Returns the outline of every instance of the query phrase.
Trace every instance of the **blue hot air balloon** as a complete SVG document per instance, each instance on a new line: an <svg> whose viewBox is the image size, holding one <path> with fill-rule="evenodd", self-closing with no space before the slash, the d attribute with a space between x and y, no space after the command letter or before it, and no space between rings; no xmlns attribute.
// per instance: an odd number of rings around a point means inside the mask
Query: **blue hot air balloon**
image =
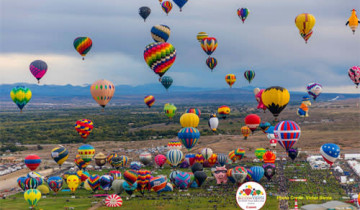
<svg viewBox="0 0 360 210"><path fill-rule="evenodd" d="M260 180L264 175L264 168L263 168L259 166L254 166L250 168L252 172L252 178L254 181L259 182Z"/></svg>
<svg viewBox="0 0 360 210"><path fill-rule="evenodd" d="M196 144L200 137L200 133L198 130L198 129L191 127L186 127L182 129L178 132L178 137L182 142L183 145L190 151Z"/></svg>
<svg viewBox="0 0 360 210"><path fill-rule="evenodd" d="M340 154L340 147L338 145L331 143L327 143L323 145L322 145L320 149L320 152L325 161L332 166L333 163L339 158Z"/></svg>

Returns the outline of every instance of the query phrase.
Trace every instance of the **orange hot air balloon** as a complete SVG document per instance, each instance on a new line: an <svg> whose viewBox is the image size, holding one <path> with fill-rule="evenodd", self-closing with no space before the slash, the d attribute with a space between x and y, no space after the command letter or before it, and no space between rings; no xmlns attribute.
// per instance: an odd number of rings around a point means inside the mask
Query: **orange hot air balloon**
<svg viewBox="0 0 360 210"><path fill-rule="evenodd" d="M231 87L229 88L231 88L233 84L234 84L236 80L236 76L233 74L227 74L225 78L226 83Z"/></svg>
<svg viewBox="0 0 360 210"><path fill-rule="evenodd" d="M101 107L105 108L106 104L111 100L113 96L115 91L115 87L112 82L108 81L103 79L104 80L99 80L93 83L90 88L91 93L94 99Z"/></svg>
<svg viewBox="0 0 360 210"><path fill-rule="evenodd" d="M276 157L276 156L272 151L268 151L263 155L263 159L264 163L275 163Z"/></svg>
<svg viewBox="0 0 360 210"><path fill-rule="evenodd" d="M244 140L248 139L247 138L251 133L251 131L249 127L245 126L244 125L241 129L242 135L244 136Z"/></svg>

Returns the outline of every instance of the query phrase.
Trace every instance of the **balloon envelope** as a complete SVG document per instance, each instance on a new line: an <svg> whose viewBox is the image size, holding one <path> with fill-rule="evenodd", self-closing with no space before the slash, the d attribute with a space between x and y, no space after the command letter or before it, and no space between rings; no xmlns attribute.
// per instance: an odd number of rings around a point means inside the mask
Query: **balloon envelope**
<svg viewBox="0 0 360 210"><path fill-rule="evenodd" d="M24 86L17 86L13 88L10 93L10 96L14 103L17 105L20 110L21 112L23 108L28 102L29 102L32 97L32 93L30 89Z"/></svg>
<svg viewBox="0 0 360 210"><path fill-rule="evenodd" d="M90 91L93 98L100 106L104 108L112 98L114 94L115 90L115 87L112 82L102 79L104 80L99 80L94 82L90 87Z"/></svg>

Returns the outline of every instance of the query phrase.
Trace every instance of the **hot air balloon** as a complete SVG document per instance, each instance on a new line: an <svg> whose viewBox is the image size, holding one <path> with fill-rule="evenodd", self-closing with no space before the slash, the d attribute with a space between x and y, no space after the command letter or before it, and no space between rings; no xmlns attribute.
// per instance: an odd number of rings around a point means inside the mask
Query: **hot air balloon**
<svg viewBox="0 0 360 210"><path fill-rule="evenodd" d="M141 169L142 165L142 163L138 161L132 161L130 164L130 169L131 169L135 171L137 171Z"/></svg>
<svg viewBox="0 0 360 210"><path fill-rule="evenodd" d="M266 151L263 156L263 159L264 163L275 163L276 157L276 155L271 151Z"/></svg>
<svg viewBox="0 0 360 210"><path fill-rule="evenodd" d="M101 107L105 108L105 107L110 100L111 100L113 96L115 91L115 87L112 82L108 81L103 79L104 80L99 80L93 83L90 88L90 91L93 98Z"/></svg>
<svg viewBox="0 0 360 210"><path fill-rule="evenodd" d="M307 91L310 96L312 96L312 97L314 100L315 101L317 97L321 94L322 90L322 85L321 85L318 83L311 83L307 85Z"/></svg>
<svg viewBox="0 0 360 210"><path fill-rule="evenodd" d="M315 24L316 21L314 16L312 14L305 13L298 15L295 19L295 23L298 29L301 36L305 41L306 44L308 40L311 36L313 32L312 29Z"/></svg>
<svg viewBox="0 0 360 210"><path fill-rule="evenodd" d="M31 209L35 208L35 207L40 199L41 199L41 192L39 190L35 189L30 189L24 192L24 198L29 204L31 208Z"/></svg>
<svg viewBox="0 0 360 210"><path fill-rule="evenodd" d="M336 160L337 159L340 157L340 147L338 145L331 143L325 143L327 144L323 144L320 148L320 153L325 161L330 165L330 168Z"/></svg>
<svg viewBox="0 0 360 210"><path fill-rule="evenodd" d="M277 144L277 140L275 139L270 139L269 142L271 147L275 148Z"/></svg>
<svg viewBox="0 0 360 210"><path fill-rule="evenodd" d="M218 154L217 159L218 163L222 166L224 166L225 165L227 160L227 156L224 154Z"/></svg>
<svg viewBox="0 0 360 210"><path fill-rule="evenodd" d="M176 140L171 140L173 141L168 142L167 146L168 150L175 149L181 150L182 149L182 145L180 141Z"/></svg>
<svg viewBox="0 0 360 210"><path fill-rule="evenodd" d="M182 160L184 156L183 155L182 151L174 149L170 150L169 150L166 155L167 161L169 161L170 164L174 167L176 167Z"/></svg>
<svg viewBox="0 0 360 210"><path fill-rule="evenodd" d="M257 128L261 122L261 120L259 116L255 114L250 114L246 116L244 120L246 125L252 132L253 134L254 132Z"/></svg>
<svg viewBox="0 0 360 210"><path fill-rule="evenodd" d="M182 7L186 4L188 0L173 0L176 5L180 8L180 13L182 11Z"/></svg>
<svg viewBox="0 0 360 210"><path fill-rule="evenodd" d="M113 177L109 175L102 175L100 178L99 182L101 187L105 192L109 191L113 181ZM125 175L126 171L124 174L124 179L125 177ZM136 182L136 179L135 180Z"/></svg>
<svg viewBox="0 0 360 210"><path fill-rule="evenodd" d="M149 183L151 178L151 172L148 170L142 169L137 172L138 175L137 180L137 187L142 195L143 194L144 194L145 189Z"/></svg>
<svg viewBox="0 0 360 210"><path fill-rule="evenodd" d="M255 88L254 91L255 96L256 100L258 103L257 109L263 109L264 111L265 114L266 107L263 103L262 99L262 95L264 91L264 89Z"/></svg>
<svg viewBox="0 0 360 210"><path fill-rule="evenodd" d="M217 118L215 113L214 113L210 115L210 120L209 118L208 124L211 130L215 132L217 129L219 122L218 118Z"/></svg>
<svg viewBox="0 0 360 210"><path fill-rule="evenodd" d="M205 159L201 153L197 153L196 155L195 153L195 163L199 163L203 164L205 160Z"/></svg>
<svg viewBox="0 0 360 210"><path fill-rule="evenodd" d="M90 162L95 154L95 150L93 146L86 144L85 145L81 145L78 149L78 152L80 156L84 161L85 162Z"/></svg>
<svg viewBox="0 0 360 210"><path fill-rule="evenodd" d="M264 175L264 171L265 172L263 168L259 166L254 166L249 169L252 171L252 179L257 182L259 182Z"/></svg>
<svg viewBox="0 0 360 210"><path fill-rule="evenodd" d="M183 189L187 189L190 185L191 184L190 179L190 175L188 173L184 172L180 172L176 175L175 180L175 184L178 188Z"/></svg>
<svg viewBox="0 0 360 210"><path fill-rule="evenodd" d="M264 122L266 123L260 123L259 126L261 130L265 133L266 133L266 130L272 125L268 122Z"/></svg>
<svg viewBox="0 0 360 210"><path fill-rule="evenodd" d="M207 176L205 172L203 171L196 171L194 174L195 180L196 178L196 182L198 185L198 187L201 187L203 183L204 183L207 178Z"/></svg>
<svg viewBox="0 0 360 210"><path fill-rule="evenodd" d="M151 153L147 152L142 152L139 156L140 161L145 165L147 165L151 162L152 158L152 157Z"/></svg>
<svg viewBox="0 0 360 210"><path fill-rule="evenodd" d="M113 153L107 156L107 161L111 166L111 161L113 157L118 157L118 154L114 153Z"/></svg>
<svg viewBox="0 0 360 210"><path fill-rule="evenodd" d="M74 193L80 184L81 182L77 175L71 175L67 177L67 185L69 189L70 189L72 193Z"/></svg>
<svg viewBox="0 0 360 210"><path fill-rule="evenodd" d="M145 22L147 18L150 14L151 13L151 9L149 7L145 6L141 7L139 9L139 15L144 19L144 23Z"/></svg>
<svg viewBox="0 0 360 210"><path fill-rule="evenodd" d="M355 31L358 26L358 25L360 22L358 18L357 19L356 11L354 8L351 12L351 15L345 25L347 26L348 24L350 28L353 32L354 35L355 33Z"/></svg>
<svg viewBox="0 0 360 210"><path fill-rule="evenodd" d="M255 76L255 72L251 70L247 70L249 71L245 71L244 74L245 79L250 83L248 84L250 84L252 80L253 80Z"/></svg>
<svg viewBox="0 0 360 210"><path fill-rule="evenodd" d="M186 127L182 129L178 132L178 137L181 141L184 146L190 151L196 144L200 137L200 133L198 130L198 129L191 127Z"/></svg>
<svg viewBox="0 0 360 210"><path fill-rule="evenodd" d="M19 107L20 111L21 113L23 108L28 102L29 102L32 96L32 93L30 89L24 86L17 86L13 88L10 93L10 96L14 103Z"/></svg>
<svg viewBox="0 0 360 210"><path fill-rule="evenodd" d="M233 162L236 162L237 158L235 154L235 150L231 150L233 151L230 151L228 155L229 159Z"/></svg>
<svg viewBox="0 0 360 210"><path fill-rule="evenodd" d="M161 5L164 12L168 15L168 14L171 10L173 6L171 2L169 1L164 1Z"/></svg>
<svg viewBox="0 0 360 210"><path fill-rule="evenodd" d="M201 153L205 159L206 160L208 160L213 154L213 153L212 149L208 148L204 148Z"/></svg>
<svg viewBox="0 0 360 210"><path fill-rule="evenodd" d="M270 140L271 139L275 139L274 130L275 127L274 126L270 126L266 131L265 133L267 134L267 138Z"/></svg>
<svg viewBox="0 0 360 210"><path fill-rule="evenodd" d="M25 182L28 177L19 177L17 180L18 185L24 192L26 189Z"/></svg>
<svg viewBox="0 0 360 210"><path fill-rule="evenodd" d="M63 185L63 179L61 177L57 176L53 176L53 177L48 178L47 182L50 188L50 189L56 193L61 190L61 189Z"/></svg>
<svg viewBox="0 0 360 210"><path fill-rule="evenodd" d="M244 167L238 166L234 168L233 169L231 173L232 178L234 179L237 184L241 184L245 179L247 175L247 171Z"/></svg>
<svg viewBox="0 0 360 210"><path fill-rule="evenodd" d="M154 192L161 193L159 192L165 188L167 184L167 180L166 176L157 176L159 177L155 177L151 179L150 178L150 183L151 189L155 190L154 191Z"/></svg>
<svg viewBox="0 0 360 210"><path fill-rule="evenodd" d="M41 158L37 155L32 154L25 157L25 161L24 161L26 166L32 171L36 170L40 164L41 162Z"/></svg>
<svg viewBox="0 0 360 210"><path fill-rule="evenodd" d="M243 157L245 153L245 150L242 148L237 148L235 151L234 149L234 153L236 157L236 160L241 160Z"/></svg>
<svg viewBox="0 0 360 210"><path fill-rule="evenodd" d="M136 181L135 183L131 185L126 182L125 183L124 181L123 186L124 189L127 194L132 195L133 193L137 188L138 187Z"/></svg>
<svg viewBox="0 0 360 210"><path fill-rule="evenodd" d="M25 188L26 190L31 189L35 189L39 186L40 182L39 184L37 179L32 177L28 177L27 179L26 177L24 184L25 184Z"/></svg>
<svg viewBox="0 0 360 210"><path fill-rule="evenodd" d="M225 80L226 82L230 87L231 88L233 84L234 84L236 80L236 76L233 74L228 74L225 76Z"/></svg>
<svg viewBox="0 0 360 210"><path fill-rule="evenodd" d="M356 87L357 89L360 82L360 67L358 66L354 66L352 67L348 70L348 74L350 78L354 83L355 85L356 83Z"/></svg>
<svg viewBox="0 0 360 210"><path fill-rule="evenodd" d="M151 28L151 35L154 41L157 42L165 42L167 41L169 37L171 32L169 27L166 25L156 25Z"/></svg>
<svg viewBox="0 0 360 210"><path fill-rule="evenodd" d="M154 159L156 164L160 167L161 167L165 164L167 159L165 158L167 157L161 154L158 155L154 157L156 158Z"/></svg>
<svg viewBox="0 0 360 210"><path fill-rule="evenodd" d="M180 123L182 127L192 127L196 128L198 126L199 122L199 118L196 114L192 113L184 113L180 118Z"/></svg>
<svg viewBox="0 0 360 210"><path fill-rule="evenodd" d="M210 56L216 49L218 44L216 38L212 37L206 37L201 40L201 46L205 53Z"/></svg>
<svg viewBox="0 0 360 210"><path fill-rule="evenodd" d="M243 24L249 14L250 13L248 9L246 8L239 8L237 11L237 13L238 17L242 20Z"/></svg>
<svg viewBox="0 0 360 210"><path fill-rule="evenodd" d="M213 57L208 57L206 61L206 65L211 69L211 73L213 70L217 65L217 59Z"/></svg>
<svg viewBox="0 0 360 210"><path fill-rule="evenodd" d="M111 189L115 191L114 192L117 194L121 194L124 190L123 185L123 183L126 181L124 180L114 180L112 184Z"/></svg>
<svg viewBox="0 0 360 210"><path fill-rule="evenodd" d="M88 119L81 119L83 120L78 120L75 124L75 128L76 130L83 139L85 140L92 131L94 126L92 121Z"/></svg>
<svg viewBox="0 0 360 210"><path fill-rule="evenodd" d="M176 51L174 47L170 43L162 42L157 42L147 45L144 51L144 59L150 68L157 74L161 77L165 74L167 70L171 67L174 62L176 58Z"/></svg>
<svg viewBox="0 0 360 210"><path fill-rule="evenodd" d="M230 114L230 107L229 107L225 105L221 106L218 108L218 113L220 116L221 117L224 119Z"/></svg>
<svg viewBox="0 0 360 210"><path fill-rule="evenodd" d="M187 161L191 167L193 165L195 161L195 156L197 155L193 154L186 154L185 157L185 161Z"/></svg>
<svg viewBox="0 0 360 210"><path fill-rule="evenodd" d="M168 103L164 105L164 111L166 116L170 118L168 119L172 119L173 115L174 116L177 109L175 105L171 103Z"/></svg>
<svg viewBox="0 0 360 210"><path fill-rule="evenodd" d="M289 157L294 161L295 159L298 155L298 151L299 150L295 149L292 148L287 151Z"/></svg>
<svg viewBox="0 0 360 210"><path fill-rule="evenodd" d="M249 127L248 126L244 126L242 127L241 128L241 132L244 137L244 140L248 139L247 138L251 133L251 131Z"/></svg>
<svg viewBox="0 0 360 210"><path fill-rule="evenodd" d="M117 207L121 207L123 202L121 197L115 194L111 194L106 197L105 202L106 207L116 208Z"/></svg>
<svg viewBox="0 0 360 210"><path fill-rule="evenodd" d="M94 156L95 162L96 165L100 167L100 168L106 164L106 156L102 153L101 152L99 153Z"/></svg>
<svg viewBox="0 0 360 210"><path fill-rule="evenodd" d="M78 53L82 56L82 60L84 60L86 55L90 50L92 46L92 40L88 37L77 37L74 41L73 43L74 47Z"/></svg>
<svg viewBox="0 0 360 210"><path fill-rule="evenodd" d="M200 32L196 35L198 36L196 37L199 42L200 42L200 44L203 39L208 37L208 34L205 32Z"/></svg>
<svg viewBox="0 0 360 210"><path fill-rule="evenodd" d="M264 153L265 155L266 149L262 148L257 148L255 151L255 155L261 162L263 158Z"/></svg>
<svg viewBox="0 0 360 210"><path fill-rule="evenodd" d="M88 183L90 187L93 191L94 192L95 192L99 189L100 185L100 176L96 174L93 174L89 176L88 179Z"/></svg>
<svg viewBox="0 0 360 210"><path fill-rule="evenodd" d="M47 71L48 66L47 65L44 61L40 60L34 60L30 65L30 71L34 77L38 80L38 83L40 83L40 79L44 76Z"/></svg>
<svg viewBox="0 0 360 210"><path fill-rule="evenodd" d="M162 77L161 78L161 83L166 89L167 91L172 84L173 82L173 79L169 76L164 76Z"/></svg>
<svg viewBox="0 0 360 210"><path fill-rule="evenodd" d="M301 131L301 130L298 124L297 125L294 121L290 121L286 120L288 121L282 121L277 124L274 129L274 135L279 144L285 149L287 150L294 146L294 145L300 137Z"/></svg>
<svg viewBox="0 0 360 210"><path fill-rule="evenodd" d="M200 119L201 113L200 109L196 108L188 108L190 109L186 109L185 113L193 113L196 114Z"/></svg>
<svg viewBox="0 0 360 210"><path fill-rule="evenodd" d="M150 95L146 95L148 96L145 96L144 101L146 105L147 105L150 109L153 104L154 104L155 100L154 96Z"/></svg>
<svg viewBox="0 0 360 210"><path fill-rule="evenodd" d="M275 175L276 169L275 164L270 163L266 163L263 165L264 171L264 176L270 181L273 176Z"/></svg>
<svg viewBox="0 0 360 210"><path fill-rule="evenodd" d="M81 155L76 155L75 159L74 160L75 164L80 170L85 169L90 162L86 162L79 156Z"/></svg>
<svg viewBox="0 0 360 210"><path fill-rule="evenodd" d="M217 154L213 153L205 162L207 162L209 167L211 167L215 165L217 161Z"/></svg>
<svg viewBox="0 0 360 210"><path fill-rule="evenodd" d="M273 86L268 88L263 92L261 96L263 104L265 105L268 110L272 113L275 118L277 122L277 118L281 111L285 108L288 103L290 99L290 95L287 89L277 86Z"/></svg>
<svg viewBox="0 0 360 210"><path fill-rule="evenodd" d="M59 166L61 169L61 165L68 159L69 153L67 149L61 146L59 147L54 148L51 152L51 156L54 160Z"/></svg>

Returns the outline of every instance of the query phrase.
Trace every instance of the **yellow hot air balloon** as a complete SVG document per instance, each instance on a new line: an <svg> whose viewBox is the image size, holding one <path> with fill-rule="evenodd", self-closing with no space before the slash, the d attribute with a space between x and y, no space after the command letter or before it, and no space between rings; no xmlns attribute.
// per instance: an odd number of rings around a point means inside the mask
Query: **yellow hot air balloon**
<svg viewBox="0 0 360 210"><path fill-rule="evenodd" d="M106 105L112 98L115 91L115 87L112 82L105 80L98 80L91 85L90 90L92 95L94 99L98 104L104 108Z"/></svg>
<svg viewBox="0 0 360 210"><path fill-rule="evenodd" d="M236 80L236 76L233 74L227 74L225 78L225 80L230 87L231 88L233 84L234 84Z"/></svg>
<svg viewBox="0 0 360 210"><path fill-rule="evenodd" d="M35 189L30 189L24 192L24 199L28 202L32 209L33 208L37 205L38 202L41 198L41 192L39 190Z"/></svg>
<svg viewBox="0 0 360 210"><path fill-rule="evenodd" d="M311 36L313 32L312 29L315 24L316 21L314 16L312 14L306 13L305 13L298 15L295 19L295 23L297 27L299 30L300 35L302 36L306 43Z"/></svg>
<svg viewBox="0 0 360 210"><path fill-rule="evenodd" d="M81 182L78 176L76 175L71 175L67 177L67 184L68 186L71 191L72 192L74 193L80 184Z"/></svg>
<svg viewBox="0 0 360 210"><path fill-rule="evenodd" d="M242 128L241 126L241 131L244 137L244 140L248 139L247 138L251 133L251 131L249 127L247 126L243 126Z"/></svg>
<svg viewBox="0 0 360 210"><path fill-rule="evenodd" d="M175 105L171 103L168 103L164 105L164 111L166 116L170 118L168 119L172 119L172 118L175 114L177 109Z"/></svg>
<svg viewBox="0 0 360 210"><path fill-rule="evenodd" d="M41 185L36 188L41 192L42 195L45 195L49 194L50 190L48 186L44 184Z"/></svg>
<svg viewBox="0 0 360 210"><path fill-rule="evenodd" d="M262 93L262 101L263 103L266 107L273 115L274 116L276 121L278 116L282 110L286 107L290 99L290 94L287 89L277 86L273 86L268 88Z"/></svg>
<svg viewBox="0 0 360 210"><path fill-rule="evenodd" d="M354 35L355 33L355 31L358 26L359 22L359 19L357 18L356 11L357 10L353 9L351 15L346 24L347 26L348 24L350 28L353 32Z"/></svg>
<svg viewBox="0 0 360 210"><path fill-rule="evenodd" d="M201 44L202 39L209 37L207 36L209 35L205 32L199 32L197 35L197 39Z"/></svg>
<svg viewBox="0 0 360 210"><path fill-rule="evenodd" d="M199 118L196 114L192 113L184 113L180 118L180 123L182 127L192 127L196 128L198 126L199 122Z"/></svg>

